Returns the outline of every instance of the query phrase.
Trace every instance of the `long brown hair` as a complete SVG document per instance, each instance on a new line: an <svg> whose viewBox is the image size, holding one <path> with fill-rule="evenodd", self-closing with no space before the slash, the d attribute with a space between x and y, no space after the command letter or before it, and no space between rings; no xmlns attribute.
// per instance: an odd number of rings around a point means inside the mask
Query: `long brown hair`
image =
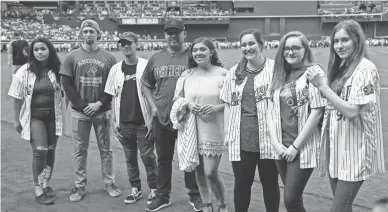
<svg viewBox="0 0 388 212"><path fill-rule="evenodd" d="M246 66L248 62L248 61L244 56L239 63L237 68L236 69L235 73L236 79L236 84L239 85L242 83L246 76L245 71ZM254 37L259 46L261 51L263 50L264 45L264 41L260 32L256 29L247 29L240 33L239 37L240 43L241 41L241 40L245 35L252 34Z"/></svg>
<svg viewBox="0 0 388 212"><path fill-rule="evenodd" d="M271 93L272 92L277 89L282 87L285 83L287 73L289 73L291 69L291 67L289 63L285 60L284 53L284 49L287 39L291 37L295 37L300 38L302 44L305 50L305 53L303 57L302 62L308 62L309 64L314 63L315 60L310 47L307 39L305 35L302 33L298 31L291 31L282 37L278 50L275 57L274 73L272 81L270 88Z"/></svg>
<svg viewBox="0 0 388 212"><path fill-rule="evenodd" d="M356 68L363 58L369 58L366 48L366 41L364 33L359 23L355 21L351 20L346 20L338 23L334 28L331 37L331 41L330 54L328 66L328 78L330 86L335 93L341 90L346 82L349 78L354 72ZM349 63L347 68L341 70L340 67L342 60L335 51L334 46L334 38L336 33L342 29L344 29L347 33L352 41L355 48L354 52L346 59ZM342 75L342 77L338 80L334 80L337 78Z"/></svg>
<svg viewBox="0 0 388 212"><path fill-rule="evenodd" d="M213 53L210 59L210 63L215 66L218 66L223 67L223 65L219 58L214 44L211 40L210 38L202 37L200 38L195 39L191 45L189 55L188 63L188 67L189 69L198 67L198 65L195 61L193 57L192 51L195 44L200 43L202 43L209 48L210 52L212 52Z"/></svg>

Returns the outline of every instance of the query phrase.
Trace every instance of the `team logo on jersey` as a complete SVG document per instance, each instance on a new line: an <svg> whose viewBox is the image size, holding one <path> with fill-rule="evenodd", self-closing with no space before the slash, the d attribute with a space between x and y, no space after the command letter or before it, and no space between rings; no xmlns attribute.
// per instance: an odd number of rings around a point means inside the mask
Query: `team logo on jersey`
<svg viewBox="0 0 388 212"><path fill-rule="evenodd" d="M136 80L136 74L132 74L134 75L125 75L125 81L132 80Z"/></svg>
<svg viewBox="0 0 388 212"><path fill-rule="evenodd" d="M343 100L348 101L351 89L351 85L349 85L347 86L342 89L341 96L340 96ZM344 120L345 120L345 118L343 114L341 114L338 110L337 112L337 121Z"/></svg>
<svg viewBox="0 0 388 212"><path fill-rule="evenodd" d="M97 71L97 70L94 66L93 64L88 64L85 71L90 77L93 77Z"/></svg>
<svg viewBox="0 0 388 212"><path fill-rule="evenodd" d="M298 106L301 106L309 102L309 93L308 84L306 84L306 85L302 90L300 93L300 97L298 101Z"/></svg>
<svg viewBox="0 0 388 212"><path fill-rule="evenodd" d="M374 93L374 87L371 83L369 84L363 88L364 95L369 95Z"/></svg>
<svg viewBox="0 0 388 212"><path fill-rule="evenodd" d="M239 100L240 92L234 92L232 93L231 102L231 106L235 106L239 105Z"/></svg>
<svg viewBox="0 0 388 212"><path fill-rule="evenodd" d="M265 99L266 97L266 93L268 88L268 84L264 85L263 85L257 88L255 91L256 102L259 102Z"/></svg>

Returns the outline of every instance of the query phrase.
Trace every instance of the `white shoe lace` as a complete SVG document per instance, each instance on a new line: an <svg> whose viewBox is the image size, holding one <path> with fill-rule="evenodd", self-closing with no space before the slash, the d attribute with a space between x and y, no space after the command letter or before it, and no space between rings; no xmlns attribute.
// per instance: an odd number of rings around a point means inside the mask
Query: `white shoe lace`
<svg viewBox="0 0 388 212"><path fill-rule="evenodd" d="M155 189L151 189L149 194L148 199L153 199L155 196Z"/></svg>
<svg viewBox="0 0 388 212"><path fill-rule="evenodd" d="M132 192L131 195L134 196L138 196L139 191L138 190L137 188L132 188Z"/></svg>

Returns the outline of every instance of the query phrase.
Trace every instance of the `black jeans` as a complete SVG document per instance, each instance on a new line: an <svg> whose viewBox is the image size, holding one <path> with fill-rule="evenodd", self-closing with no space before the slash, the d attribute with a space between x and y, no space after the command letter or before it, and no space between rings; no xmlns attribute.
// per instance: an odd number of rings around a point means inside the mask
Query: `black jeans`
<svg viewBox="0 0 388 212"><path fill-rule="evenodd" d="M148 141L145 137L146 133L146 129L143 124L125 123L121 123L119 132L123 139L118 139L122 145L124 151L129 179L131 187L141 189L141 181L139 176L140 174L138 163L138 150L139 148L140 155L146 170L147 178L147 182L150 189L156 189L156 172L157 166L156 161L156 157L154 153L154 140Z"/></svg>
<svg viewBox="0 0 388 212"><path fill-rule="evenodd" d="M55 113L54 109L48 109L44 108L40 109L31 108L31 120L30 125L31 139L30 141L33 153L32 165L33 175L33 179L35 186L39 186L43 184L43 180L50 180L51 178L55 160L55 151L57 143L58 137L56 134Z"/></svg>
<svg viewBox="0 0 388 212"><path fill-rule="evenodd" d="M177 136L177 131L169 129L163 128L160 123L156 120L153 121L154 129L154 135L158 166L157 169L157 189L155 193L157 197L161 198L165 200L169 200L171 191L172 183L172 162L174 153L175 143ZM184 172L185 187L189 190L188 194L191 200L200 198L200 195L195 175L195 171L190 172Z"/></svg>
<svg viewBox="0 0 388 212"><path fill-rule="evenodd" d="M353 181L355 182L345 181L340 180L337 178L333 178L329 177L329 180L333 194L334 195L333 202L331 208L331 212L352 212L352 208L353 202L356 196L364 181Z"/></svg>
<svg viewBox="0 0 388 212"><path fill-rule="evenodd" d="M280 175L284 185L284 203L286 208L288 212L304 212L306 211L303 204L303 199L302 195L306 185L313 171L313 168L303 169L300 168L300 160L298 155L292 162L288 162L285 160L276 160L276 164Z"/></svg>
<svg viewBox="0 0 388 212"><path fill-rule="evenodd" d="M247 212L248 210L251 198L251 187L253 183L255 174L256 168L257 167L259 174L260 179L263 189L264 201L267 212L279 212L280 194L278 180L278 171L275 164L275 161L270 159L260 159L260 152L249 152L240 150L241 161L233 161L232 166L235 178L234 196L234 200L235 208L236 212Z"/></svg>

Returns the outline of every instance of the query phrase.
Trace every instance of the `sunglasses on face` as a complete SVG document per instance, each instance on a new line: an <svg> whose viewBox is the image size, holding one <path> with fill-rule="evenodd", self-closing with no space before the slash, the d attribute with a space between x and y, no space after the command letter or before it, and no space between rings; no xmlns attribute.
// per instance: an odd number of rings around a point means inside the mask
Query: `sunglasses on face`
<svg viewBox="0 0 388 212"><path fill-rule="evenodd" d="M297 46L293 46L291 47L284 47L284 51L283 49L284 54L289 54L291 50L292 54L298 53L303 47Z"/></svg>
<svg viewBox="0 0 388 212"><path fill-rule="evenodd" d="M121 41L120 43L122 48L123 47L124 47L128 45L129 46L130 46L134 43L133 42L125 40L126 41Z"/></svg>

